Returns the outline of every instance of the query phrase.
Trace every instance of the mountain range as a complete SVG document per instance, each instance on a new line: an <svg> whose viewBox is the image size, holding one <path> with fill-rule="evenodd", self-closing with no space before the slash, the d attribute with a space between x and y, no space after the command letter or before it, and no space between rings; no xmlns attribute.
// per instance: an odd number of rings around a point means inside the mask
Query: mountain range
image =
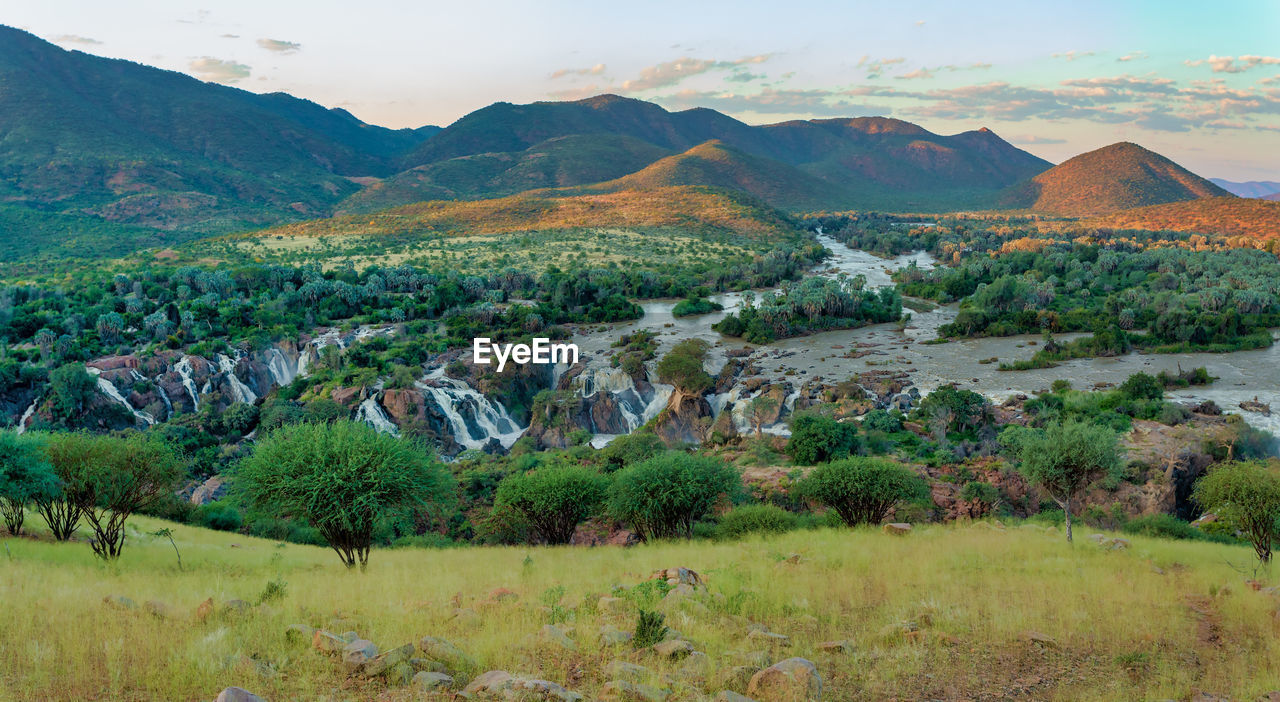
<svg viewBox="0 0 1280 702"><path fill-rule="evenodd" d="M1267 199L1272 200L1280 199L1280 182L1274 181L1254 181L1238 182L1217 178L1210 178L1211 182L1239 197Z"/></svg>
<svg viewBox="0 0 1280 702"><path fill-rule="evenodd" d="M0 26L0 221L8 232L0 241L0 255L113 255L137 248L312 219L360 215L432 200L491 200L521 195L538 202L671 188L723 191L789 212L853 209L912 212L1005 209L1078 217L1201 198L1232 196L1226 190L1135 144L1118 143L1055 165L1018 148L986 129L941 136L909 122L885 117L800 120L753 126L707 108L669 111L653 103L608 94L571 102L494 103L445 126L394 130L363 123L351 114L280 93L257 94L126 61L64 50L21 30ZM493 206L451 209L451 213L504 210L512 201ZM630 203L654 200L642 197L609 200Z"/></svg>

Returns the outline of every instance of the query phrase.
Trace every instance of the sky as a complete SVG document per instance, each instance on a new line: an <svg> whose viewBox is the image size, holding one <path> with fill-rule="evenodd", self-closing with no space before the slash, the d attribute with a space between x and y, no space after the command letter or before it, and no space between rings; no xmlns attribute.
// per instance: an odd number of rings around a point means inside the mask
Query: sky
<svg viewBox="0 0 1280 702"><path fill-rule="evenodd" d="M1178 0L931 2L906 0L866 2L667 0L625 3L596 0L411 1L165 0L45 0L41 2L0 2L0 23L23 28L66 49L145 63L256 92L284 91L387 127L443 126L490 103L575 99L608 92L649 100L670 109L710 107L752 124L798 119L882 115L905 119L945 135L986 126L1012 143L1053 162L1118 141L1135 141L1207 177L1280 181L1280 1L1246 0L1211 4Z"/></svg>

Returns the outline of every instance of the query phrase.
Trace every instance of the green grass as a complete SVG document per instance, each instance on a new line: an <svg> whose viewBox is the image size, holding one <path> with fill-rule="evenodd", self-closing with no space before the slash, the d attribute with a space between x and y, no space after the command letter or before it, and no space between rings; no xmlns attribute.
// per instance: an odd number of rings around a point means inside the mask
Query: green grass
<svg viewBox="0 0 1280 702"><path fill-rule="evenodd" d="M685 542L625 548L496 548L377 550L366 573L344 570L332 552L136 518L122 560L109 566L96 561L85 543L57 544L31 538L3 539L4 578L0 578L0 699L89 700L210 699L224 686L240 685L272 699L316 699L336 690L339 699L411 699L408 692L345 677L337 662L284 637L290 623L349 628L387 649L431 635L451 640L478 660L478 671L497 669L554 680L590 698L608 680L603 669L614 659L631 659L631 648L601 649L595 636L603 624L632 630L639 606L614 614L597 612L594 603L617 586L634 586L658 568L685 566L704 574L713 593L667 609L667 623L709 656L713 671L705 682L675 681L676 700L707 699L720 689L720 675L760 646L745 639L754 623L791 637L790 646L768 653L771 660L800 655L814 661L824 679L824 700L1016 698L1114 700L1186 698L1193 688L1247 700L1280 686L1280 647L1274 635L1275 597L1249 589L1234 566L1249 567L1252 556L1245 547L1134 537L1128 551L1103 551L1084 537L1070 547L1059 533L1034 526L1000 529L985 523L920 527L904 538L871 530L817 530L729 543ZM255 601L276 578L285 581L286 596L246 616L195 620L194 611L205 598ZM569 615L565 627L579 648L570 652L533 639L553 611ZM111 594L163 602L175 614L169 619L107 607L101 600ZM171 525L186 567L179 573L169 541L143 534ZM659 674L679 675L679 667L642 654L635 660ZM451 621L456 602L481 614L478 626ZM850 653L821 653L815 644L840 638L854 642ZM520 594L515 602L485 604L489 592L501 586ZM1052 638L1049 646L1028 641L1028 631ZM275 671L262 678L251 658ZM1207 623L1186 604L1197 598Z"/></svg>

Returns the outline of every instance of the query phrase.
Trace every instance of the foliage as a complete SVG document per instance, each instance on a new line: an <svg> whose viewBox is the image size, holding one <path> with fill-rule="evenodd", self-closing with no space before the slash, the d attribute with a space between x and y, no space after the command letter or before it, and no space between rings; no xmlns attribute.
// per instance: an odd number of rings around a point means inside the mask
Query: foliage
<svg viewBox="0 0 1280 702"><path fill-rule="evenodd" d="M791 436L787 445L787 452L797 464L810 465L847 457L856 453L859 447L858 424L850 422L839 422L832 417L815 413L799 413L791 420Z"/></svg>
<svg viewBox="0 0 1280 702"><path fill-rule="evenodd" d="M1117 433L1105 427L1077 421L1070 421L1063 423L1053 423L1042 429L1036 428L1010 427L1000 435L1001 442L1019 462L1019 470L1029 480L1045 489L1052 498L1064 510L1067 540L1072 541L1072 506L1074 497L1082 490L1101 477L1121 468L1121 459Z"/></svg>
<svg viewBox="0 0 1280 702"><path fill-rule="evenodd" d="M592 468L569 465L550 465L525 473L509 475L499 486L495 498L495 507L507 507L523 515L541 541L552 544L564 544L569 542L577 526L593 514L604 500L608 483L607 478Z"/></svg>
<svg viewBox="0 0 1280 702"><path fill-rule="evenodd" d="M888 287L877 290L865 288L865 279L862 275L851 278L841 276L837 278L809 277L776 293L771 291L763 294L757 304L753 296L746 296L739 312L727 316L712 328L728 336L739 337L751 343L762 343L826 330L854 328L876 323L895 321L901 317L902 303L896 288Z"/></svg>
<svg viewBox="0 0 1280 702"><path fill-rule="evenodd" d="M880 523L892 508L900 502L926 498L929 493L927 483L907 467L885 459L857 457L820 465L796 485L801 494L834 510L848 526Z"/></svg>
<svg viewBox="0 0 1280 702"><path fill-rule="evenodd" d="M0 513L10 534L16 536L21 533L26 508L38 500L51 500L60 494L59 482L44 453L44 443L40 437L29 435L19 435L10 431L0 431Z"/></svg>
<svg viewBox="0 0 1280 702"><path fill-rule="evenodd" d="M650 647L664 640L669 629L665 624L665 615L659 612L641 609L638 615L637 622L632 639L632 645L636 650Z"/></svg>
<svg viewBox="0 0 1280 702"><path fill-rule="evenodd" d="M1280 534L1280 459L1225 463L1212 467L1206 475L1197 482L1194 494L1195 500L1207 510L1211 510L1236 525L1253 545L1258 559L1265 564L1270 561L1273 543Z"/></svg>
<svg viewBox="0 0 1280 702"><path fill-rule="evenodd" d="M611 471L619 469L660 454L665 450L665 445L657 435L649 431L640 430L632 433L616 437L600 450L600 454L605 463L605 469Z"/></svg>
<svg viewBox="0 0 1280 702"><path fill-rule="evenodd" d="M761 533L782 533L795 529L798 524L798 517L793 513L774 505L762 504L736 507L721 516L716 531L717 536L727 539L737 539L748 534Z"/></svg>
<svg viewBox="0 0 1280 702"><path fill-rule="evenodd" d="M1138 400L1159 400L1163 398L1164 386L1157 378L1143 372L1139 372L1129 376L1120 386L1120 391L1130 398Z"/></svg>
<svg viewBox="0 0 1280 702"><path fill-rule="evenodd" d="M630 525L641 539L647 541L658 539L691 536L694 522L706 515L726 495L732 495L741 489L741 478L736 470L716 458L669 451L619 470L608 492L608 511L613 518Z"/></svg>
<svg viewBox="0 0 1280 702"><path fill-rule="evenodd" d="M661 382L673 385L681 391L693 394L700 394L710 388L714 381L702 366L709 347L707 341L697 338L691 338L680 341L660 360L657 366L658 377Z"/></svg>
<svg viewBox="0 0 1280 702"><path fill-rule="evenodd" d="M237 484L253 506L278 514L293 516L316 528L347 567L366 567L375 522L395 510L419 510L449 502L453 488L452 477L428 452L411 441L380 433L364 423L341 420L326 424L300 424L282 427L259 439L253 453L241 462L236 473Z"/></svg>
<svg viewBox="0 0 1280 702"><path fill-rule="evenodd" d="M677 303L672 309L672 315L677 318L682 317L701 315L723 310L723 305L717 302L695 296L693 294Z"/></svg>

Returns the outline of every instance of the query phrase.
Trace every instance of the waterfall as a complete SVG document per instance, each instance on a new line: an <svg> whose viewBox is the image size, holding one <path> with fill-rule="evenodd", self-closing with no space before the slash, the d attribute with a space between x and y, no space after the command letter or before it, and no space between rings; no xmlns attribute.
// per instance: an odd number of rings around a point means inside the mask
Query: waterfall
<svg viewBox="0 0 1280 702"><path fill-rule="evenodd" d="M193 368L190 362L190 356L184 355L174 367L174 370L181 376L183 385L191 398L193 403L193 412L198 412L199 408L199 395L193 377Z"/></svg>
<svg viewBox="0 0 1280 702"><path fill-rule="evenodd" d="M166 408L167 416L166 414L166 419L171 419L174 415L173 406L163 386L157 380L156 384L156 388Z"/></svg>
<svg viewBox="0 0 1280 702"><path fill-rule="evenodd" d="M254 403L258 399L256 394L249 388L235 375L235 371L237 362L223 354L218 354L217 357L220 370L225 373L228 381L231 385L235 401L250 404Z"/></svg>
<svg viewBox="0 0 1280 702"><path fill-rule="evenodd" d="M356 418L369 424L379 431L398 436L398 429L375 399L374 397L367 398L359 405Z"/></svg>
<svg viewBox="0 0 1280 702"><path fill-rule="evenodd" d="M654 417L664 409L674 389L672 385L652 384L653 392L648 399L639 391L633 378L620 368L611 366L606 367L589 367L574 379L578 395L585 398L602 393L611 394L617 402L628 428L628 432L634 431Z"/></svg>
<svg viewBox="0 0 1280 702"><path fill-rule="evenodd" d="M153 425L157 422L153 416L145 412L133 408L126 398L122 395L113 383L107 379L101 376L101 370L93 367L88 367L88 372L96 377L99 390L118 403L122 405L132 413L134 417L143 421L149 425Z"/></svg>
<svg viewBox="0 0 1280 702"><path fill-rule="evenodd" d="M24 412L21 417L16 427L16 434L20 435L25 432L28 422L34 414L40 401L40 397L38 395Z"/></svg>
<svg viewBox="0 0 1280 702"><path fill-rule="evenodd" d="M291 364L284 354L278 348L272 347L268 354L267 368L277 386L283 387L289 385L300 372L300 368L291 368Z"/></svg>
<svg viewBox="0 0 1280 702"><path fill-rule="evenodd" d="M469 449L480 449L492 439L497 439L504 448L509 448L525 431L527 427L520 427L501 404L494 403L465 383L445 376L442 367L423 379L430 380L443 387L420 381L414 384L435 402L447 419L453 431L454 440Z"/></svg>

